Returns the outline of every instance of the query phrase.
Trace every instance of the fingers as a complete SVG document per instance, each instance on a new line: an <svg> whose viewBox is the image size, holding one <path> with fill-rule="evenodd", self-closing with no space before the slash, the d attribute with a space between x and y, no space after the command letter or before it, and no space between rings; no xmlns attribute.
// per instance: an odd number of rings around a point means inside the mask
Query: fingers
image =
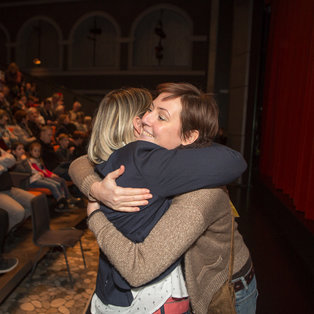
<svg viewBox="0 0 314 314"><path fill-rule="evenodd" d="M123 201L127 200L128 201L132 201L139 200L148 199L152 198L152 194L151 194L149 189L143 188L127 188L117 187L115 191L113 192L117 195L116 196L121 198L121 201L124 196L127 199L123 199Z"/></svg>
<svg viewBox="0 0 314 314"><path fill-rule="evenodd" d="M148 204L150 202L147 200L138 200L136 201L125 201L120 203L120 207L133 207L144 206Z"/></svg>
<svg viewBox="0 0 314 314"><path fill-rule="evenodd" d="M136 212L140 211L140 208L136 207L123 207L116 209L116 211L127 212Z"/></svg>

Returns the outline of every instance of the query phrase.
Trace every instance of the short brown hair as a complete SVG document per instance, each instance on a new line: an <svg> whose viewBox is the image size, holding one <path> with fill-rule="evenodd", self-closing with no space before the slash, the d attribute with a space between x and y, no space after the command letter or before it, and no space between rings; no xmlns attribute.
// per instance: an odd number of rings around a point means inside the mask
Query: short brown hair
<svg viewBox="0 0 314 314"><path fill-rule="evenodd" d="M69 139L69 135L64 133L63 133L59 134L59 135L57 139L59 141L66 138Z"/></svg>
<svg viewBox="0 0 314 314"><path fill-rule="evenodd" d="M181 114L182 136L186 139L191 131L196 130L199 132L199 138L192 144L188 147L201 147L210 145L217 134L219 128L218 117L219 111L215 100L212 94L202 92L200 89L189 83L164 83L157 86L158 95L162 93L171 94L162 100L174 99L180 97L182 108Z"/></svg>
<svg viewBox="0 0 314 314"><path fill-rule="evenodd" d="M19 110L17 110L14 115L14 117L16 121L18 124L22 122L23 119L27 116L27 112L25 110L21 109Z"/></svg>

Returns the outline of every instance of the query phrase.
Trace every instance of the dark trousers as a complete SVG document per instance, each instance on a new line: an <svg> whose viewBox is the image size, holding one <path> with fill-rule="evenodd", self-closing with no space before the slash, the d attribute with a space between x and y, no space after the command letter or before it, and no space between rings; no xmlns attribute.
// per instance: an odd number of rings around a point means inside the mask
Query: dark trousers
<svg viewBox="0 0 314 314"><path fill-rule="evenodd" d="M0 208L0 259L2 254L5 240L6 232L7 234L9 222L8 215L7 211L4 210Z"/></svg>

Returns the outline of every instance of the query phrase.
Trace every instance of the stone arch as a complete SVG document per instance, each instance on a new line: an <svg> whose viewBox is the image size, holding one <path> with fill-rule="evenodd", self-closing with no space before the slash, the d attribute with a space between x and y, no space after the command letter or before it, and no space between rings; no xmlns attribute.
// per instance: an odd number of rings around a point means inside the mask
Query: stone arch
<svg viewBox="0 0 314 314"><path fill-rule="evenodd" d="M94 11L82 16L72 27L69 37L69 64L71 69L95 69L110 68L114 69L118 67L120 56L120 28L114 19L107 13L100 11Z"/></svg>
<svg viewBox="0 0 314 314"><path fill-rule="evenodd" d="M33 62L36 57L41 60L40 68L61 69L62 61L62 32L58 24L51 18L44 16L34 16L34 17L25 22L19 31L17 37L16 49L17 62L21 68L25 68L27 69L37 67Z"/></svg>
<svg viewBox="0 0 314 314"><path fill-rule="evenodd" d="M133 68L176 69L182 68L187 69L191 69L192 59L192 44L193 24L192 20L188 14L180 8L167 4L160 4L151 7L141 13L135 20L131 28L131 45L129 57L129 63ZM155 29L158 24L158 20L162 21L162 28L166 36L163 40L161 38L162 58L160 62L156 56L156 49L158 49L160 38L155 32Z"/></svg>

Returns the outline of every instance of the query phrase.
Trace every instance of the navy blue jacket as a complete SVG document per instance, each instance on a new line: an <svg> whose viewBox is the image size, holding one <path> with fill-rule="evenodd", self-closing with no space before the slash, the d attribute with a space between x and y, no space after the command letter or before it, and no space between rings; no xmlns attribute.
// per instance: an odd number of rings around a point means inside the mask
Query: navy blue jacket
<svg viewBox="0 0 314 314"><path fill-rule="evenodd" d="M126 170L124 174L117 179L117 184L122 187L149 188L153 196L148 205L141 207L141 211L132 213L117 212L103 205L101 209L109 220L127 237L134 242L142 242L169 207L173 196L202 188L221 186L231 182L241 175L246 168L246 164L241 154L225 146L214 143L210 147L194 149L180 149L168 150L150 142L142 141L137 141L127 145L113 153L107 161L96 166L97 171L104 176L124 165ZM121 306L129 306L133 299L129 285L109 262L102 253L100 256L98 274L96 284L96 293L103 303ZM172 271L177 265L178 261L153 281L159 280Z"/></svg>

